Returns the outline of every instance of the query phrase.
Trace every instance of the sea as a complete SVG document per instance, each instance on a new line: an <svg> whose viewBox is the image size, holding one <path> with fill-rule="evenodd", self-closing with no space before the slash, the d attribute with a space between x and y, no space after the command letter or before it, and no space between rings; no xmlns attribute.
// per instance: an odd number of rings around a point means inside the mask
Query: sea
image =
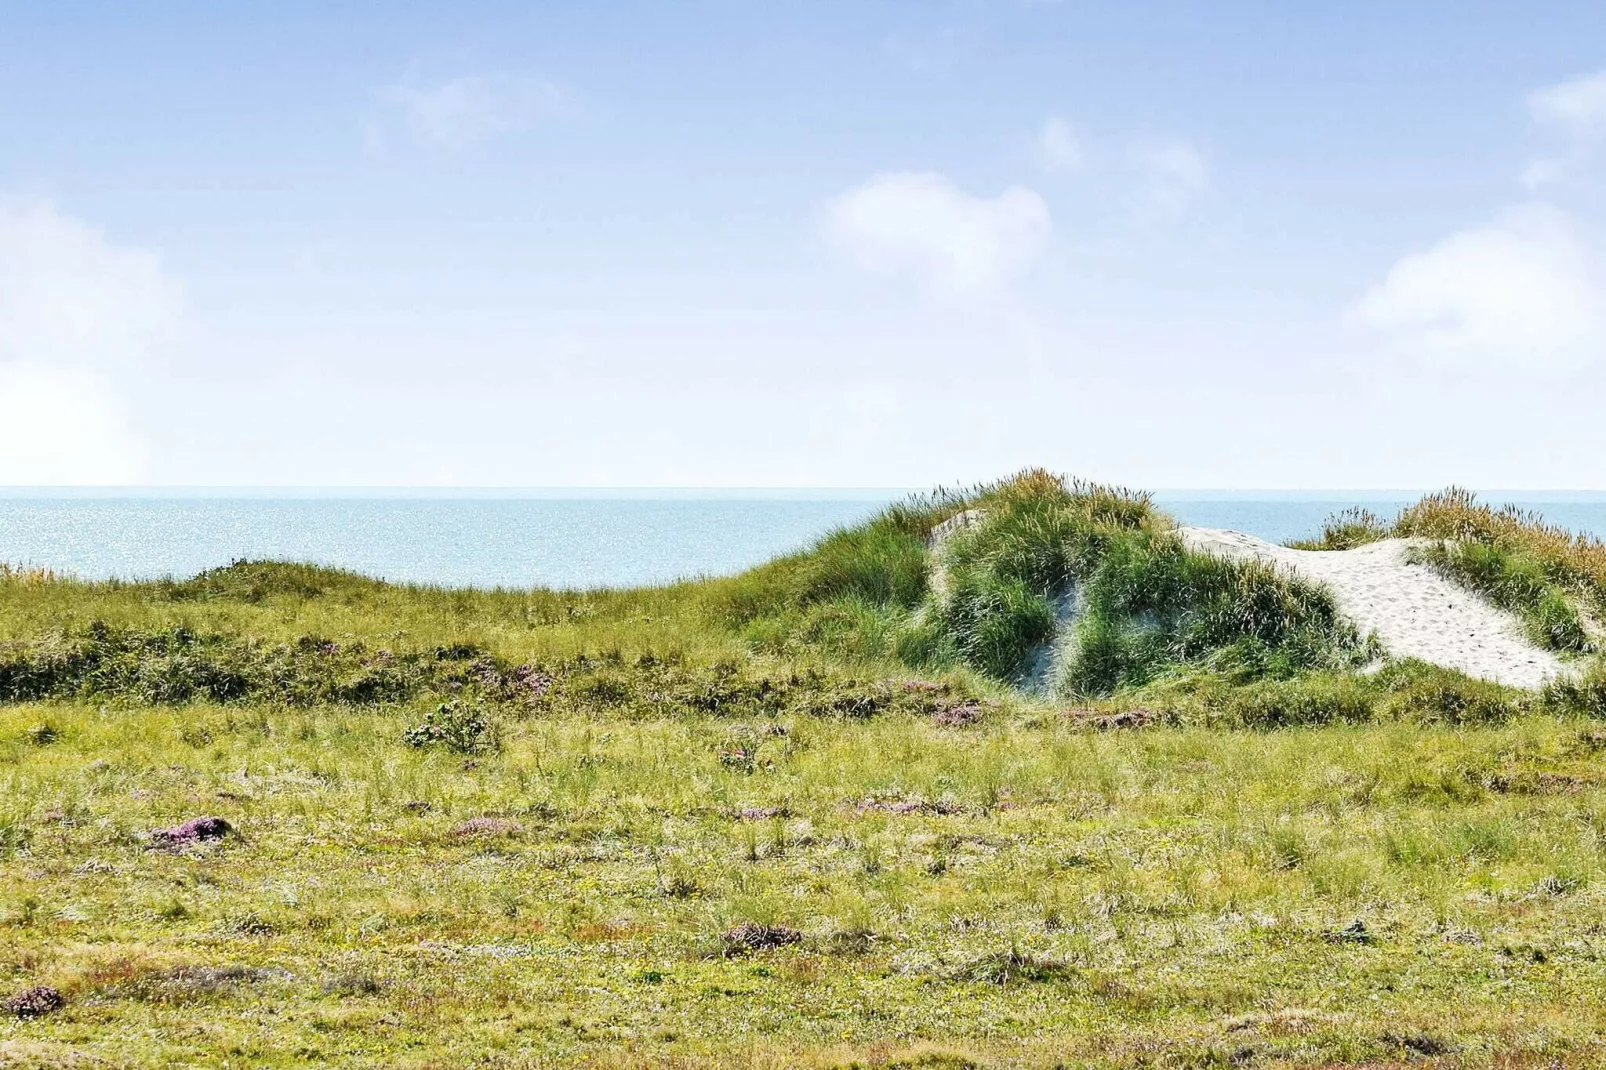
<svg viewBox="0 0 1606 1070"><path fill-rule="evenodd" d="M453 587L552 588L624 587L730 574L807 546L834 529L859 522L909 492L889 490L577 491L307 490L107 491L0 488L0 563L44 567L85 579L182 578L241 559L294 560L343 568L397 582ZM1359 505L1387 518L1421 495L1412 491L1171 491L1156 494L1159 505L1182 523L1244 531L1278 543L1316 533L1330 513ZM1606 492L1490 492L1480 495L1490 503L1514 503L1570 530L1606 537Z"/></svg>

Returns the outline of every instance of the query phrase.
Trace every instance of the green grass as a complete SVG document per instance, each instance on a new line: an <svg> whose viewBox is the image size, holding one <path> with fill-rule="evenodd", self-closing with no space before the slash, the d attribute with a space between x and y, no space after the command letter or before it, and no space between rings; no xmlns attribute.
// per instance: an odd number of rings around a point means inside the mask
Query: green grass
<svg viewBox="0 0 1606 1070"><path fill-rule="evenodd" d="M400 743L401 718L386 710L272 711L203 705L129 712L72 704L0 711L0 971L14 988L50 982L70 999L64 1012L0 1027L6 1057L53 1066L73 1052L119 1065L366 1063L372 1065L526 1065L577 1060L636 1065L884 1065L939 1050L981 1065L1049 1065L1062 1058L1126 1067L1162 1051L1174 1062L1339 1063L1402 1058L1402 1035L1429 1037L1475 1066L1522 1057L1593 1063L1606 1009L1591 933L1606 923L1602 854L1606 815L1596 730L1541 715L1490 729L1377 724L1266 732L1198 728L1098 734L1057 717L1019 716L956 731L904 713L864 721L804 716L760 724L714 719L531 718L510 723L501 751L475 759ZM240 837L176 854L146 847L142 834L201 812L227 817ZM798 943L734 956L721 935L744 921L795 929ZM503 821L473 836L453 831L487 814ZM44 720L57 735L41 746L28 733ZM1341 935L1360 918L1366 939Z"/></svg>
<svg viewBox="0 0 1606 1070"><path fill-rule="evenodd" d="M1374 652L1343 626L1322 593L1267 570L1189 555L1145 496L1031 473L998 484L923 497L742 576L633 591L461 591L395 586L311 566L241 563L178 582L98 585L0 569L0 1001L39 984L60 989L67 1006L32 1020L0 1015L0 1066L599 1066L750 1067L1600 1065L1606 1018L1606 773L1606 673L1597 670L1539 693L1518 692L1411 661L1355 672ZM148 833L207 815L225 818L237 834L172 851ZM1065 698L1011 687L1053 634ZM931 526L969 508L981 521L930 549ZM1583 599L1582 571L1544 573Z"/></svg>

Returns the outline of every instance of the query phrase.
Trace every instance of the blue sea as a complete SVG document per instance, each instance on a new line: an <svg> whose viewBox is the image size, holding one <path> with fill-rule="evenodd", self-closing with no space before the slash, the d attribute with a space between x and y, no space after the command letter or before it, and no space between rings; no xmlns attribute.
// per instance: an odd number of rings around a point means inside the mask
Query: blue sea
<svg viewBox="0 0 1606 1070"><path fill-rule="evenodd" d="M897 490L688 492L507 492L443 495L439 492L100 492L0 491L0 562L46 566L87 579L182 577L235 560L273 558L328 564L395 581L451 586L550 587L580 588L636 585L735 572L805 546L834 528L858 522L906 493ZM1316 533L1326 515L1356 504L1388 517L1419 495L1413 492L1180 492L1158 494L1161 506L1184 523L1241 530L1278 542ZM1494 492L1486 500L1518 503L1565 527L1606 537L1606 493L1509 494Z"/></svg>

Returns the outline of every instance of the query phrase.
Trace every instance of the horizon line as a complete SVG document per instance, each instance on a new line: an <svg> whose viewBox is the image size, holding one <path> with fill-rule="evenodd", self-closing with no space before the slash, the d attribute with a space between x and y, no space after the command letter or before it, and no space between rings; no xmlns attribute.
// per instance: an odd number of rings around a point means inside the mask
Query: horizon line
<svg viewBox="0 0 1606 1070"><path fill-rule="evenodd" d="M609 486L587 485L517 486L403 485L300 485L250 484L232 485L128 484L120 485L0 485L0 499L184 499L249 500L253 499L310 500L366 499L371 500L632 500L668 499L691 500L891 500L936 489L931 487L794 485L790 486ZM1412 500L1442 488L1374 487L1168 487L1149 491L1158 500L1267 500L1327 502ZM1490 488L1472 488L1481 497L1504 497L1518 501L1606 501L1606 490L1579 488ZM972 484L953 484L951 489L961 489Z"/></svg>

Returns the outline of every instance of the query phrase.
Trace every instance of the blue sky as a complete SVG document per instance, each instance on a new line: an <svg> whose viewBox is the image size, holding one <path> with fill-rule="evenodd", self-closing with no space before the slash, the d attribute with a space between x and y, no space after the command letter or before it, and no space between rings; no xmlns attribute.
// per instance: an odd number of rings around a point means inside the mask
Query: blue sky
<svg viewBox="0 0 1606 1070"><path fill-rule="evenodd" d="M1598 4L1145 4L972 0L946 3L374 4L0 4L0 484L906 486L985 478L1028 464L1164 487L1606 486L1606 9Z"/></svg>

